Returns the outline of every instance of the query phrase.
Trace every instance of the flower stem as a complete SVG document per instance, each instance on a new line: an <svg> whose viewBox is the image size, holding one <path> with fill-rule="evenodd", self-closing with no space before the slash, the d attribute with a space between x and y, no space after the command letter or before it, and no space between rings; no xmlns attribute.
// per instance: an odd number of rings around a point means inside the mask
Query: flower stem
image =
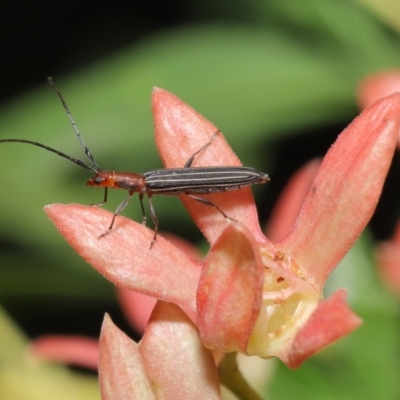
<svg viewBox="0 0 400 400"><path fill-rule="evenodd" d="M258 393L255 392L250 386L244 378L238 367L237 360L237 352L231 353L226 353L219 366L219 371L220 379L221 383L225 386L241 400L262 400Z"/></svg>

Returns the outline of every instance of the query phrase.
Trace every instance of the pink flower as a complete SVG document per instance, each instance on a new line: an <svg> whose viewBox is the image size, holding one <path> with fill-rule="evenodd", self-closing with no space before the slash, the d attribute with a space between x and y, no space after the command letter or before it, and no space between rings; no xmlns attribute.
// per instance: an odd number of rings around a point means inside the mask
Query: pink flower
<svg viewBox="0 0 400 400"><path fill-rule="evenodd" d="M365 110L339 137L325 157L313 181L296 221L288 234L278 242L269 241L261 232L251 192L249 188L209 196L226 214L240 222L227 221L217 210L203 205L185 196L180 197L212 247L202 263L189 256L160 235L152 249L147 249L154 232L140 224L118 216L114 229L106 238L98 239L110 223L111 213L95 207L54 205L46 207L46 212L69 243L85 260L116 285L176 304L196 322L202 342L209 348L225 352L236 351L265 358L275 356L281 358L289 367L296 367L315 352L356 328L362 321L346 307L344 290L336 292L327 300L322 299L323 288L328 275L355 242L373 213L394 151L399 131L400 109L400 94L395 94L380 101ZM157 89L152 94L157 146L166 167L182 167L190 155L206 143L217 128L170 93ZM217 137L211 146L196 158L194 165L241 165L223 137Z"/></svg>

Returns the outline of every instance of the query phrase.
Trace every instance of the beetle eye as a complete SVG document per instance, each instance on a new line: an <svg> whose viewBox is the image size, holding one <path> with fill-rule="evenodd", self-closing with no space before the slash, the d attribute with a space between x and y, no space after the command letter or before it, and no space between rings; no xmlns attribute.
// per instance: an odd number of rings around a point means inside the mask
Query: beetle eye
<svg viewBox="0 0 400 400"><path fill-rule="evenodd" d="M101 177L97 176L97 177L93 179L93 182L96 184L101 184L105 179Z"/></svg>

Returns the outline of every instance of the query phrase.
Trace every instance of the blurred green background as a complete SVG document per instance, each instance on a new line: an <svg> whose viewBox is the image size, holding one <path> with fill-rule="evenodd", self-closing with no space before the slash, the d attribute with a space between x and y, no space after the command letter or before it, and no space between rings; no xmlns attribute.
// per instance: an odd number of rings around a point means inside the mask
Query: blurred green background
<svg viewBox="0 0 400 400"><path fill-rule="evenodd" d="M7 5L1 18L2 70L0 101L0 138L25 138L43 143L84 160L84 155L58 99L46 83L46 76L53 75L85 139L101 168L139 172L162 166L154 145L150 99L152 87L159 86L172 92L192 106L221 129L243 163L269 173L272 184L254 188L261 220L265 223L275 200L290 175L309 159L323 155L343 128L358 113L355 98L358 82L367 74L400 66L400 13L396 2L335 0L229 1L224 0L187 2L181 1L128 5L122 2L105 5L73 2L53 9L50 5L20 2ZM102 192L85 186L89 173L65 160L28 145L1 144L0 163L2 190L0 198L0 302L30 337L48 333L78 333L97 337L104 312L108 311L121 327L134 336L119 311L112 286L82 261L64 241L42 211L43 206L52 202L90 204L102 200ZM341 266L331 284L349 290L350 303L365 320L364 326L355 333L309 361L297 371L290 371L277 362L265 393L271 399L295 398L342 399L396 399L400 397L399 371L399 329L398 302L381 286L375 273L371 250L377 239L388 238L399 215L398 168L400 164L396 158L378 213L372 221L372 235L368 233ZM184 235L204 248L202 238L178 199L155 198L154 203L162 230ZM127 194L111 191L106 208L113 211ZM140 206L134 199L123 214L136 220L141 220ZM2 334L5 328L0 328L0 346L8 346Z"/></svg>

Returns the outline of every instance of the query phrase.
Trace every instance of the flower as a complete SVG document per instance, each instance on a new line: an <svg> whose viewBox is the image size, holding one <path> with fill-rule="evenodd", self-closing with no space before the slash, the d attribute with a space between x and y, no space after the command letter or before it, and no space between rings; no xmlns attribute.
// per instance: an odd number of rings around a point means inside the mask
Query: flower
<svg viewBox="0 0 400 400"><path fill-rule="evenodd" d="M308 192L296 221L287 236L276 242L269 241L261 231L250 189L214 194L208 197L238 223L227 220L214 208L205 206L184 195L180 197L212 247L203 263L199 262L176 247L160 235L152 249L147 248L154 233L142 225L119 216L111 233L102 239L98 239L108 225L111 218L110 213L96 207L54 205L45 207L47 214L70 244L85 260L116 285L178 305L197 324L202 342L209 348L225 352L236 351L265 358L275 356L281 358L289 367L297 367L310 355L356 328L362 322L345 304L345 292L341 290L333 294L329 299L323 300L323 287L329 274L354 243L371 217L379 198L395 147L399 131L400 113L400 94L394 94L365 109L340 136L324 158ZM173 95L160 89L154 89L153 106L157 146L166 168L183 167L188 157L204 145L217 128ZM211 145L195 159L194 165L240 165L239 161L222 136L218 136Z"/></svg>

